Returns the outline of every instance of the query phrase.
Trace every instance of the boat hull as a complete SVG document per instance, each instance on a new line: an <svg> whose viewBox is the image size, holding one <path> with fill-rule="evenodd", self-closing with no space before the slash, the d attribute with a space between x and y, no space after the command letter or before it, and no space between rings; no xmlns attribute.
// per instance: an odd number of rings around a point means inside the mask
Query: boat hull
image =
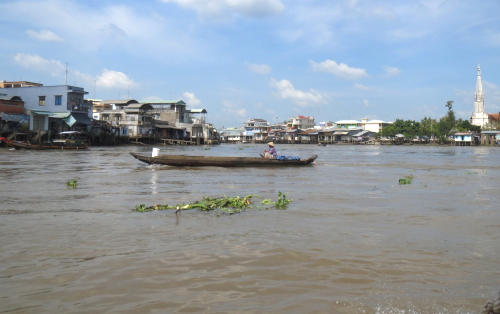
<svg viewBox="0 0 500 314"><path fill-rule="evenodd" d="M79 150L86 149L89 147L86 145L61 145L39 144L31 144L23 142L9 141L5 143L10 147L12 147L18 149L23 149L44 150Z"/></svg>
<svg viewBox="0 0 500 314"><path fill-rule="evenodd" d="M150 164L158 164L182 167L196 167L205 166L228 167L269 167L292 166L303 166L308 165L315 161L318 155L314 155L307 159L295 160L282 160L247 157L229 157L207 156L168 155L164 155L153 157L146 156L131 152L130 154L135 158L143 162Z"/></svg>

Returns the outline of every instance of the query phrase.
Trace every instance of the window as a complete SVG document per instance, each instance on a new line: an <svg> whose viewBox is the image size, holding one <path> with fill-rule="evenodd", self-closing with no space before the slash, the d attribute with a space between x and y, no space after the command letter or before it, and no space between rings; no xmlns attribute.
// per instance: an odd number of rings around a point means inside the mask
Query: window
<svg viewBox="0 0 500 314"><path fill-rule="evenodd" d="M47 97L43 96L39 96L39 106L44 106L45 104L45 98Z"/></svg>
<svg viewBox="0 0 500 314"><path fill-rule="evenodd" d="M62 105L62 95L55 95L55 105L58 106Z"/></svg>

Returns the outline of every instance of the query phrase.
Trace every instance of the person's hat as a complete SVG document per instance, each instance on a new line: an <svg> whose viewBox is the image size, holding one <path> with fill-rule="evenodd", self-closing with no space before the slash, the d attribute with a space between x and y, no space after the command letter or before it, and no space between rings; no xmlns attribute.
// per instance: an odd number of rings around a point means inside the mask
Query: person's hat
<svg viewBox="0 0 500 314"><path fill-rule="evenodd" d="M273 142L269 142L268 145L270 146L274 146L274 143Z"/></svg>

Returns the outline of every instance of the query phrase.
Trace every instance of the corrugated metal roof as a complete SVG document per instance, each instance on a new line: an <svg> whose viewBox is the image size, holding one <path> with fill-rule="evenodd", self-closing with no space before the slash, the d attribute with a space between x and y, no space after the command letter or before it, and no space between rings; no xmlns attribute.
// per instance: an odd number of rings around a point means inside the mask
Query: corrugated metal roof
<svg viewBox="0 0 500 314"><path fill-rule="evenodd" d="M360 121L354 120L340 120L334 123L339 124L357 124L361 123Z"/></svg>
<svg viewBox="0 0 500 314"><path fill-rule="evenodd" d="M54 112L49 115L50 118L62 118L60 119L66 118L72 113L68 112Z"/></svg>
<svg viewBox="0 0 500 314"><path fill-rule="evenodd" d="M170 100L159 99L155 100L141 100L141 103L146 104L181 104L185 105L186 104L182 99L174 100Z"/></svg>
<svg viewBox="0 0 500 314"><path fill-rule="evenodd" d="M207 113L207 110L205 109L191 109L190 112L193 113Z"/></svg>
<svg viewBox="0 0 500 314"><path fill-rule="evenodd" d="M103 104L110 104L121 105L125 105L129 103L131 104L134 103L138 103L138 101L134 99L121 99L119 100L104 100L100 102Z"/></svg>

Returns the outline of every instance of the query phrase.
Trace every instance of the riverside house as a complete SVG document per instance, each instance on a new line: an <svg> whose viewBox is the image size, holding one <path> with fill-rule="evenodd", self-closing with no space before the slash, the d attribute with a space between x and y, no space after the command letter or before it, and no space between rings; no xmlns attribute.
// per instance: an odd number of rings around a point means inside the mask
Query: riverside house
<svg viewBox="0 0 500 314"><path fill-rule="evenodd" d="M247 142L262 143L268 140L270 126L266 120L258 118L252 118L244 123L243 142Z"/></svg>
<svg viewBox="0 0 500 314"><path fill-rule="evenodd" d="M39 132L40 136L47 134L50 139L51 134L67 130L78 130L87 131L91 124L90 116L91 110L91 104L84 101L84 96L87 92L83 88L69 85L44 86L42 84L23 81L17 82L10 82L2 81L0 85L0 92L10 98L17 97L24 102L24 111L29 117L29 130Z"/></svg>
<svg viewBox="0 0 500 314"><path fill-rule="evenodd" d="M24 114L24 101L18 96L14 96L12 97L0 92L0 131L9 133L8 132L13 130L21 124L28 121L29 117Z"/></svg>
<svg viewBox="0 0 500 314"><path fill-rule="evenodd" d="M133 99L126 99L122 100L111 100L99 101L94 113L94 118L100 119L120 128L120 135L138 141L173 143L186 143L209 144L217 143L219 137L217 132L213 126L205 121L205 116L208 112L204 109L186 109L186 105L184 101L180 100L166 100L144 101L140 103Z"/></svg>

